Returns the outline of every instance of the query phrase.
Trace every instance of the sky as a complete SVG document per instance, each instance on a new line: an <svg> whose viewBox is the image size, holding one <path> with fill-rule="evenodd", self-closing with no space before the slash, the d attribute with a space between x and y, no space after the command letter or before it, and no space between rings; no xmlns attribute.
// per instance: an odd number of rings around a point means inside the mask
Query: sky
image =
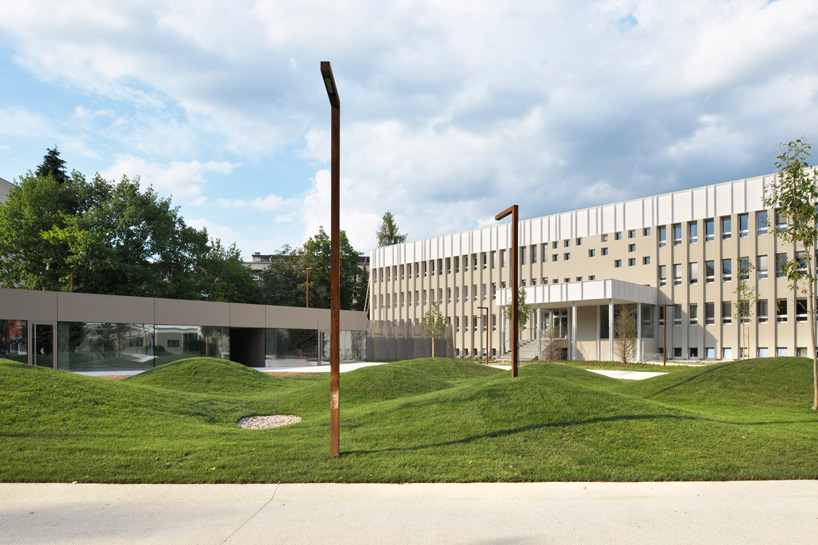
<svg viewBox="0 0 818 545"><path fill-rule="evenodd" d="M331 61L341 103L341 226L356 249L365 253L377 245L375 233L387 210L410 241L495 224L494 215L516 203L523 219L775 172L779 144L806 137L818 145L818 3L813 0L649 0L423 1L401 0L197 1L0 0L0 177L13 181L40 164L48 148L57 147L69 170L114 181L137 176L178 207L186 222L229 244L235 243L243 256L298 246L329 224L330 106L320 74L320 61Z"/></svg>

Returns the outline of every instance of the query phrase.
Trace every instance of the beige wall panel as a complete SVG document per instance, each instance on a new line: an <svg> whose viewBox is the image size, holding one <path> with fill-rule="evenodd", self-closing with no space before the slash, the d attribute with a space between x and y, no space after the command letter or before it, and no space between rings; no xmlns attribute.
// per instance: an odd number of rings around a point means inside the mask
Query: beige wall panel
<svg viewBox="0 0 818 545"><path fill-rule="evenodd" d="M58 293L58 320L72 322L102 322L125 323L154 323L154 298L148 298L75 293Z"/></svg>
<svg viewBox="0 0 818 545"><path fill-rule="evenodd" d="M293 307L279 307L265 306L266 316L266 328L316 329L318 326L318 316L320 309ZM329 309L325 311L329 314Z"/></svg>
<svg viewBox="0 0 818 545"><path fill-rule="evenodd" d="M57 321L57 293L53 292L7 289L0 289L0 319Z"/></svg>
<svg viewBox="0 0 818 545"><path fill-rule="evenodd" d="M265 306L260 305L229 303L229 322L230 327L234 327L261 328L265 327L266 320L265 311Z"/></svg>
<svg viewBox="0 0 818 545"><path fill-rule="evenodd" d="M341 330L366 330L368 326L366 316L366 314L362 312L352 311L346 311L342 310L340 313L340 326Z"/></svg>
<svg viewBox="0 0 818 545"><path fill-rule="evenodd" d="M218 326L224 327L229 326L230 318L229 303L223 303L164 299L156 298L155 303L155 323L166 325L195 325Z"/></svg>

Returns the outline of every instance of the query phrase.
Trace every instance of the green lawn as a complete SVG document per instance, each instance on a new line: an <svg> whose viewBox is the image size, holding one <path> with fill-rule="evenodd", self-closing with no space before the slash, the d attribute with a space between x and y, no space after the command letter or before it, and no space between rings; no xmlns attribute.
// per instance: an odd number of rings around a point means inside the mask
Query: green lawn
<svg viewBox="0 0 818 545"><path fill-rule="evenodd" d="M811 410L811 361L795 358L767 358L695 368L669 368L670 374L640 382L615 380L586 371L575 364L536 364L522 366L517 380L506 372L460 360L428 359L405 361L343 373L341 380L341 457L329 457L329 377L325 374L296 377L269 376L224 360L194 358L171 363L125 380L113 381L0 360L0 482L110 482L133 483L266 482L387 482L716 480L818 478L818 415ZM298 424L268 430L242 430L235 424L242 416L293 413L303 418Z"/></svg>

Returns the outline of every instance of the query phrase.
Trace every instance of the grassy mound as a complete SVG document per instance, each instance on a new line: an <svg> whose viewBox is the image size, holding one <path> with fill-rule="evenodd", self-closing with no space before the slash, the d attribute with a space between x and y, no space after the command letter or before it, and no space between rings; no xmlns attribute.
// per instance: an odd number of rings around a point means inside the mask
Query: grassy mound
<svg viewBox="0 0 818 545"><path fill-rule="evenodd" d="M342 375L341 382L342 401L352 403L374 402L424 394L453 387L450 383L428 373L394 363L384 365L362 368Z"/></svg>
<svg viewBox="0 0 818 545"><path fill-rule="evenodd" d="M8 362L0 362L0 482L41 481L198 483L203 482L398 482L700 480L818 478L818 414L809 410L811 377L807 360L769 359L685 370L642 382L617 381L569 366L552 364L526 365L515 380L506 372L476 372L468 362L401 362L344 373L341 378L341 457L329 457L329 375L323 374L307 380L267 377L250 369L230 369L229 362L201 360L188 375L183 361L139 380L113 381ZM267 430L242 430L235 424L240 417L258 414L296 414L302 417L300 424ZM197 383L196 391L168 388L167 383ZM445 380L422 369L462 377ZM276 387L261 386L271 378Z"/></svg>
<svg viewBox="0 0 818 545"><path fill-rule="evenodd" d="M436 377L440 379L447 380L495 375L504 371L469 361L456 359L436 358L421 358L423 359L408 360L396 362L392 364L398 366L422 372Z"/></svg>
<svg viewBox="0 0 818 545"><path fill-rule="evenodd" d="M624 385L622 392L662 402L693 408L735 407L748 410L759 409L786 409L801 410L810 406L812 399L812 361L805 358L787 357L740 360L699 368L691 368L646 381Z"/></svg>
<svg viewBox="0 0 818 545"><path fill-rule="evenodd" d="M197 357L183 359L160 366L126 379L127 383L143 385L178 391L227 395L236 395L255 394L271 388L279 387L287 381L279 377L270 376L232 361L205 357Z"/></svg>

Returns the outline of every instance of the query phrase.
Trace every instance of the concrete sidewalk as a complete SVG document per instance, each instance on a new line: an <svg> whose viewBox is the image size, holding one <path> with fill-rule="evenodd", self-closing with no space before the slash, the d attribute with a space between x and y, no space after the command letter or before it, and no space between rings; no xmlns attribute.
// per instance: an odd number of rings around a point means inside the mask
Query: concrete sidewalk
<svg viewBox="0 0 818 545"><path fill-rule="evenodd" d="M0 484L0 544L204 544L404 544L630 544L815 544L818 526L818 481L764 481L760 482L439 484L381 485L373 484L185 485Z"/></svg>

